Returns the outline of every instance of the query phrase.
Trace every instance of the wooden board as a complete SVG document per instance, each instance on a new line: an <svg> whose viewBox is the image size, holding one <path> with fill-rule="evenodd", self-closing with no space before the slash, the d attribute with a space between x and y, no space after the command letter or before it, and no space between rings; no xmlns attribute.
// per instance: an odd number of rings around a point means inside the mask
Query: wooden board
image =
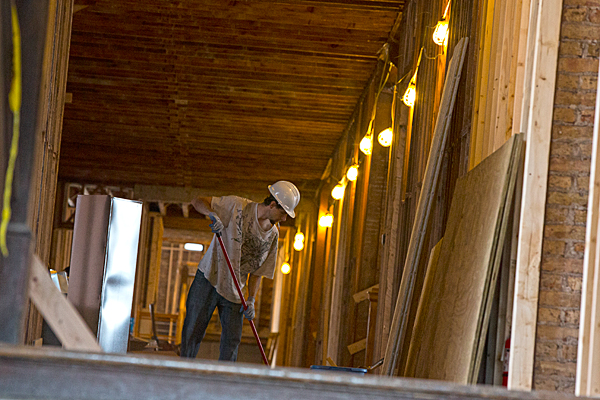
<svg viewBox="0 0 600 400"><path fill-rule="evenodd" d="M400 228L401 220L402 181L403 181L405 159L404 159L407 134L408 107L399 106L397 112L400 116L396 118L394 143L392 144L388 176L388 191L384 226L385 242L382 246L382 252L380 260L380 287L378 305L374 357L379 360L384 354L394 308L393 288L395 279L399 276L398 266L400 258L398 242L402 232ZM400 100L396 99L396 105L400 105Z"/></svg>
<svg viewBox="0 0 600 400"><path fill-rule="evenodd" d="M414 371L416 360L418 359L420 350L428 346L428 344L424 345L422 341L423 336L418 333L423 329L423 325L426 316L425 313L430 306L430 302L434 298L433 287L433 279L436 274L443 237L434 247L431 251L428 264L425 278L417 312L415 319L415 324L413 330L416 334L411 339L410 347L405 370L403 376L408 377L414 377Z"/></svg>
<svg viewBox="0 0 600 400"><path fill-rule="evenodd" d="M474 167L481 161L484 150L483 145L485 132L483 128L485 124L485 115L488 87L488 77L490 70L490 59L494 9L495 0L484 0L482 7L482 11L480 26L480 36L477 43L479 56L477 64L478 68L477 77L477 85L475 91L472 125L469 165L470 169Z"/></svg>
<svg viewBox="0 0 600 400"><path fill-rule="evenodd" d="M347 346L347 348L350 354L353 355L361 351L366 349L367 339L365 338Z"/></svg>
<svg viewBox="0 0 600 400"><path fill-rule="evenodd" d="M33 181L37 187L33 200L32 212L30 214L30 224L35 241L35 252L45 264L49 263L52 243L48 238L52 236L57 185L58 162L61 138L63 109L64 109L70 38L73 0L51 0L49 4L49 14L41 89L42 91L40 122L37 127L37 135L44 140L38 140L36 155L34 163L34 176ZM38 326L41 334L41 319ZM58 207L63 206L59 202Z"/></svg>
<svg viewBox="0 0 600 400"><path fill-rule="evenodd" d="M379 283L368 288L356 293L352 296L354 300L355 303L359 303L370 298L370 294L375 291L379 289Z"/></svg>
<svg viewBox="0 0 600 400"><path fill-rule="evenodd" d="M502 51L501 44L504 28L504 23L505 13L508 1L495 1L492 37L490 59L490 69L487 77L488 83L486 98L486 107L482 122L483 124L483 151L481 158L485 158L494 151L494 122L496 118L496 109L497 105Z"/></svg>
<svg viewBox="0 0 600 400"><path fill-rule="evenodd" d="M382 370L382 374L390 376L394 374L397 359L406 334L408 322L408 313L411 308L414 282L418 271L418 262L421 256L425 234L436 188L444 150L455 101L468 42L468 38L462 38L456 46L449 66L438 117L436 121L433 140L414 222L399 292L396 303Z"/></svg>
<svg viewBox="0 0 600 400"><path fill-rule="evenodd" d="M516 58L516 66L514 84L514 99L512 125L512 132L524 132L521 128L521 121L523 113L525 78L526 72L525 67L528 54L527 49L528 33L531 28L529 21L530 21L531 0L521 0L520 9L517 9L521 12L516 14L516 18L519 18L519 29L516 33L515 44L517 51L515 52Z"/></svg>
<svg viewBox="0 0 600 400"><path fill-rule="evenodd" d="M435 275L432 277L431 290L436 296L424 311L423 329L418 333L425 348L418 349L419 357L415 361L415 377L451 381L464 384L471 383L474 368L478 367L476 360L480 351L481 337L485 337L486 316L491 305L491 294L495 286L494 270L498 266L496 250L499 234L503 231L500 223L504 216L504 208L511 179L514 183L517 168L511 168L515 163L515 149L520 147L520 137L512 137L506 144L457 181Z"/></svg>
<svg viewBox="0 0 600 400"><path fill-rule="evenodd" d="M600 339L600 332L598 328L599 296L598 285L600 269L600 261L598 243L598 231L600 219L600 163L598 159L600 142L600 86L598 86L596 102L591 163L589 192L583 272L582 297L577 362L576 395L592 395L600 392L600 383L598 379L600 372L600 364L591 361L597 360L598 339Z"/></svg>
<svg viewBox="0 0 600 400"><path fill-rule="evenodd" d="M64 348L70 350L77 350L93 352L103 352L91 331L74 307L56 287L48 274L48 270L43 264L37 255L32 255L31 260L31 274L29 284L29 296L57 337L61 342Z"/></svg>
<svg viewBox="0 0 600 400"><path fill-rule="evenodd" d="M158 289L162 246L164 225L162 216L157 213L150 213L151 223L151 235L152 239L150 245L150 257L148 273L146 278L147 282L145 301L142 307L146 307L152 303L156 303L158 296Z"/></svg>
<svg viewBox="0 0 600 400"><path fill-rule="evenodd" d="M544 225L552 120L549 116L553 113L556 78L556 66L558 54L562 0L542 0L539 4L539 9L531 16L538 21L537 29L530 33L535 33L533 57L527 62L532 64L530 77L526 77L525 83L530 81L532 85L526 87L530 93L530 103L522 108L528 112L527 118L523 118L521 124L527 123L527 146L525 160L522 204L521 208L522 216L520 223L516 278L509 368L508 389L531 390L533 383L533 374L538 301L539 295L539 281Z"/></svg>
<svg viewBox="0 0 600 400"><path fill-rule="evenodd" d="M514 78L516 70L516 58L513 53L515 41L514 37L518 37L518 33L520 18L520 0L511 0L506 3L503 25L505 25L501 40L501 55L500 68L498 82L498 90L495 97L496 104L496 108L493 131L494 129L493 150L498 149L511 136L512 130L512 106L514 91Z"/></svg>
<svg viewBox="0 0 600 400"><path fill-rule="evenodd" d="M193 360L185 361L171 357L109 354L91 354L52 349L38 349L31 347L0 346L0 397L6 399L71 399L75 397L88 400L111 399L140 399L150 400L171 398L181 400L204 398L215 400L252 399L289 400L321 399L334 400L368 399L372 400L401 399L413 400L417 399L526 400L574 400L579 399L572 395L547 391L536 391L529 393L507 391L501 388L485 386L462 386L440 382L411 379L389 379L368 374L364 377L353 373L334 373L303 369L281 368L271 369L261 365Z"/></svg>

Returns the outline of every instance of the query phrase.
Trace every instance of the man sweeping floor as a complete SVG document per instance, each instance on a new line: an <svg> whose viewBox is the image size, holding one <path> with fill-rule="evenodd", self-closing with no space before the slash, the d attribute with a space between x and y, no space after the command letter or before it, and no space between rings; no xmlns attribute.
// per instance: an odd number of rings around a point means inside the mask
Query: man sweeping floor
<svg viewBox="0 0 600 400"><path fill-rule="evenodd" d="M236 196L212 197L200 197L193 200L192 204L198 212L209 217L212 222L210 226L213 233L221 235L234 270L242 287L247 282L248 290L247 309L243 311L240 298L215 235L206 253L199 264L194 281L190 287L186 304L186 315L183 327L180 353L181 357L195 358L214 310L218 309L222 328L219 360L236 361L238 349L241 340L243 319L244 315L251 321L254 317L254 302L263 276L272 280L276 265L279 232L277 225L286 220L288 216L295 218L294 210L300 199L300 194L295 185L287 181L279 181L268 187L270 194L261 204Z"/></svg>

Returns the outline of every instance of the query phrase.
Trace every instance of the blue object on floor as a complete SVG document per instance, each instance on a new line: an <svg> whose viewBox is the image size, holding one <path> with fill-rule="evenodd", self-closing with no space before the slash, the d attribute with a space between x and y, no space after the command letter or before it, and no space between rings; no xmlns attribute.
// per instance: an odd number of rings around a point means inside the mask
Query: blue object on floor
<svg viewBox="0 0 600 400"><path fill-rule="evenodd" d="M367 369L363 368L340 367L327 366L315 365L311 365L309 369L322 370L336 372L349 372L358 373L363 375L367 373Z"/></svg>

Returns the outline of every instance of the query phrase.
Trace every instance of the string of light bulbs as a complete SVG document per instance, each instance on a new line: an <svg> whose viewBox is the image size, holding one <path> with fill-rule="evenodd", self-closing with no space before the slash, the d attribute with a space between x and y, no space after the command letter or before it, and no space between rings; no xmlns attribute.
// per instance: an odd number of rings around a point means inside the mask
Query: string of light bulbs
<svg viewBox="0 0 600 400"><path fill-rule="evenodd" d="M368 127L367 132L359 144L359 149L367 156L372 153L373 141L373 126L376 114L377 102L382 91L389 78L392 66L392 64L389 59L389 45L387 42L380 51L383 55L384 63L377 92L375 98ZM391 128L389 131L380 133L378 139L380 143L385 147L388 147L391 143L393 135ZM390 143L386 146L384 144Z"/></svg>
<svg viewBox="0 0 600 400"><path fill-rule="evenodd" d="M434 29L432 36L432 40L439 46L447 47L449 34L449 19L448 14L450 5L450 1L448 1L441 20L439 20ZM435 59L445 52L444 51L434 57L429 57L426 53L424 46L422 46L419 55L416 67L406 90L403 96L402 100L405 105L409 107L413 107L416 100L416 82L418 70L421 60L422 55L425 53L425 57L428 59ZM402 81L400 80L397 84L398 84Z"/></svg>
<svg viewBox="0 0 600 400"><path fill-rule="evenodd" d="M376 114L377 104L380 95L390 75L392 64L389 59L389 44L386 43L378 53L379 55L383 54L383 60L384 62L379 84L372 110L367 132L360 142L359 147L360 151L367 156L371 155L373 146L373 127ZM444 51L434 57L429 57L424 46L422 46L419 52L419 56L411 78L402 98L403 103L410 108L414 107L417 95L416 88L416 83L419 66L423 55L428 59L435 59L444 53ZM448 16L450 5L450 0L449 0L446 6L442 17L435 26L432 38L435 44L439 46L447 47L449 34L449 25ZM353 161L346 169L346 173L338 183L332 190L331 195L334 200L341 200L345 193L347 181L355 181L358 177L358 169L359 165ZM392 144L393 138L393 127L388 127L380 132L378 136L378 142L384 147L388 147ZM333 223L333 215L328 211L319 217L319 226L324 227L331 227ZM394 84L394 91L396 90L398 86L409 74L409 72ZM394 92L392 109L392 114L394 107L396 97Z"/></svg>

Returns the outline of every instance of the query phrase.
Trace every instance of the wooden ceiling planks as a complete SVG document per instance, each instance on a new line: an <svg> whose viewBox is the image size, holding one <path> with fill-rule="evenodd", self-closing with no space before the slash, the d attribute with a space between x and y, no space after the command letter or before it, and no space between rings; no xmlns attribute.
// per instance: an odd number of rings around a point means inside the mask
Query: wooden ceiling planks
<svg viewBox="0 0 600 400"><path fill-rule="evenodd" d="M65 108L59 175L61 179L109 184L187 186L215 192L264 192L264 186L278 179L290 179L310 195L316 190L321 176L377 63L377 53L396 24L404 2L400 0L242 1L197 0L193 1L75 0L76 5L87 6L74 14L67 88L73 99Z"/></svg>

